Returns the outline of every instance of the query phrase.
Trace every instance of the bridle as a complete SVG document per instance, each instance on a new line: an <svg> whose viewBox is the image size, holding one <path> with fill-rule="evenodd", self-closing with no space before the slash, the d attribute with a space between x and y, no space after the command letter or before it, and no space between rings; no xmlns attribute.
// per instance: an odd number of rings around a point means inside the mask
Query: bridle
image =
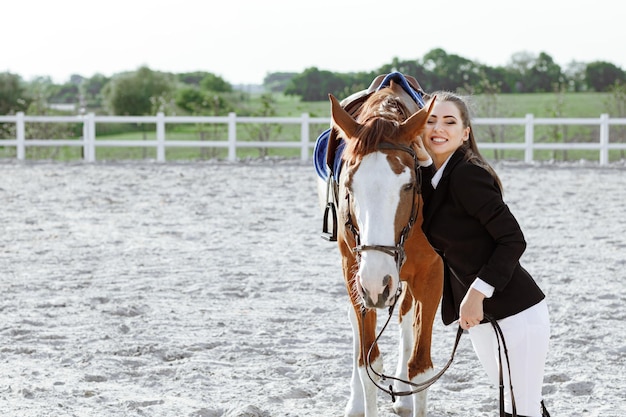
<svg viewBox="0 0 626 417"><path fill-rule="evenodd" d="M406 255L404 247L407 238L416 221L419 210L419 200L418 196L421 192L421 172L419 168L418 158L414 150L408 146L387 142L381 142L378 146L378 150L399 150L409 153L413 160L416 183L412 197L411 212L407 223L402 230L398 241L394 246L373 244L365 245L361 244L359 231L352 220L352 216L348 210L345 226L350 229L356 244L352 251L357 255L357 259L360 259L360 254L365 251L372 250L381 252L394 257L398 271L399 272L406 259ZM349 194L345 197L349 200Z"/></svg>

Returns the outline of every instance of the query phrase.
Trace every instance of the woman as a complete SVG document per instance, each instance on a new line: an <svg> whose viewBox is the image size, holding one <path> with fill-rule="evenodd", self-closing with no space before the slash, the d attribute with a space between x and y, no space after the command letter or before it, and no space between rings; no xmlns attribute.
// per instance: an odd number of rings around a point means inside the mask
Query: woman
<svg viewBox="0 0 626 417"><path fill-rule="evenodd" d="M445 266L442 306L442 319L446 325L458 321L460 326L469 332L475 352L493 382L499 383L499 366L498 341L495 328L488 319L494 319L502 330L508 353L514 402L518 416L536 417L549 415L543 406L542 391L544 369L550 334L548 310L544 294L527 271L520 265L519 260L526 247L525 239L518 223L503 200L501 183L496 173L478 151L466 103L458 96L448 92L435 92L426 98L435 102L425 130L416 150L423 174L424 218L422 228L429 241L442 258ZM513 403L507 380L505 384L505 410L508 416L512 415ZM509 375L503 358L505 379Z"/></svg>

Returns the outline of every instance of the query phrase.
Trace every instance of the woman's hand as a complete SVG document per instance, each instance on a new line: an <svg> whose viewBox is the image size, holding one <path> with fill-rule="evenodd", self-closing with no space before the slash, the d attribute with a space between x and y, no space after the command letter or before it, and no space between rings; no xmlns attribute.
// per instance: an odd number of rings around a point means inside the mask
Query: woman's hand
<svg viewBox="0 0 626 417"><path fill-rule="evenodd" d="M430 160L431 158L425 147L421 136L418 136L412 146L414 151L415 151L417 158L419 162L424 163Z"/></svg>
<svg viewBox="0 0 626 417"><path fill-rule="evenodd" d="M459 323L462 328L466 330L479 324L484 319L483 305L483 301L486 296L474 288L470 288L461 303L460 308L460 316Z"/></svg>

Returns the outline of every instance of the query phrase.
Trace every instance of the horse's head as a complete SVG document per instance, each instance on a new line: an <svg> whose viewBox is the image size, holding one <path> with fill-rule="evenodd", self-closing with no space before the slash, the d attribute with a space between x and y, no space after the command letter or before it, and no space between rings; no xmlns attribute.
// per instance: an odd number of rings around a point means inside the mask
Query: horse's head
<svg viewBox="0 0 626 417"><path fill-rule="evenodd" d="M400 288L400 269L405 259L404 244L417 217L419 182L416 157L412 147L424 127L431 109L421 109L409 98L401 97L392 81L391 86L374 93L363 105L356 119L344 110L336 99L330 94L333 127L337 129L346 142L343 158L345 162L341 172L339 199L339 213L347 228L341 232L353 251L352 255L356 261L353 290L357 291L366 308L382 308L394 304Z"/></svg>

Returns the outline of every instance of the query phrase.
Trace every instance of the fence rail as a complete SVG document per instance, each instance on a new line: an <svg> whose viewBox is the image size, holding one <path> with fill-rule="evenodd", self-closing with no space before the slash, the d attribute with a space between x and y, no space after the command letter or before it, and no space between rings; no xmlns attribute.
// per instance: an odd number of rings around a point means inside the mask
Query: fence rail
<svg viewBox="0 0 626 417"><path fill-rule="evenodd" d="M28 116L21 112L14 115L0 116L0 123L15 123L15 139L0 139L0 147L16 147L16 158L24 161L27 147L50 147L63 146L83 148L83 157L86 162L96 162L96 148L113 147L139 147L156 148L156 159L160 162L166 162L166 149L170 147L185 148L228 148L228 161L236 161L238 148L285 148L300 149L300 158L305 161L310 159L317 135L311 135L311 125L330 124L330 117L311 117L305 112L299 117L239 117L234 112L226 116L166 116L162 113L152 116L98 116L92 113L76 116ZM515 125L524 127L524 142L479 142L480 149L506 150L524 150L524 162L529 163L533 162L534 152L538 150L591 150L599 152L599 165L609 164L609 150L626 150L626 142L610 142L610 126L617 125L626 126L626 118L609 118L609 114L603 114L598 118L536 118L530 113L523 118L477 118L473 120L474 126L489 125L500 126ZM583 125L600 126L597 141L578 143L538 143L535 139L535 127L542 125ZM265 124L292 124L300 125L300 137L298 141L257 141L237 140L237 125L246 123ZM156 125L156 140L115 140L97 139L96 134L96 124L108 123L147 123ZM227 137L223 140L204 141L196 140L167 140L166 126L174 124L223 124L227 126ZM26 123L82 123L82 136L77 139L26 139Z"/></svg>

